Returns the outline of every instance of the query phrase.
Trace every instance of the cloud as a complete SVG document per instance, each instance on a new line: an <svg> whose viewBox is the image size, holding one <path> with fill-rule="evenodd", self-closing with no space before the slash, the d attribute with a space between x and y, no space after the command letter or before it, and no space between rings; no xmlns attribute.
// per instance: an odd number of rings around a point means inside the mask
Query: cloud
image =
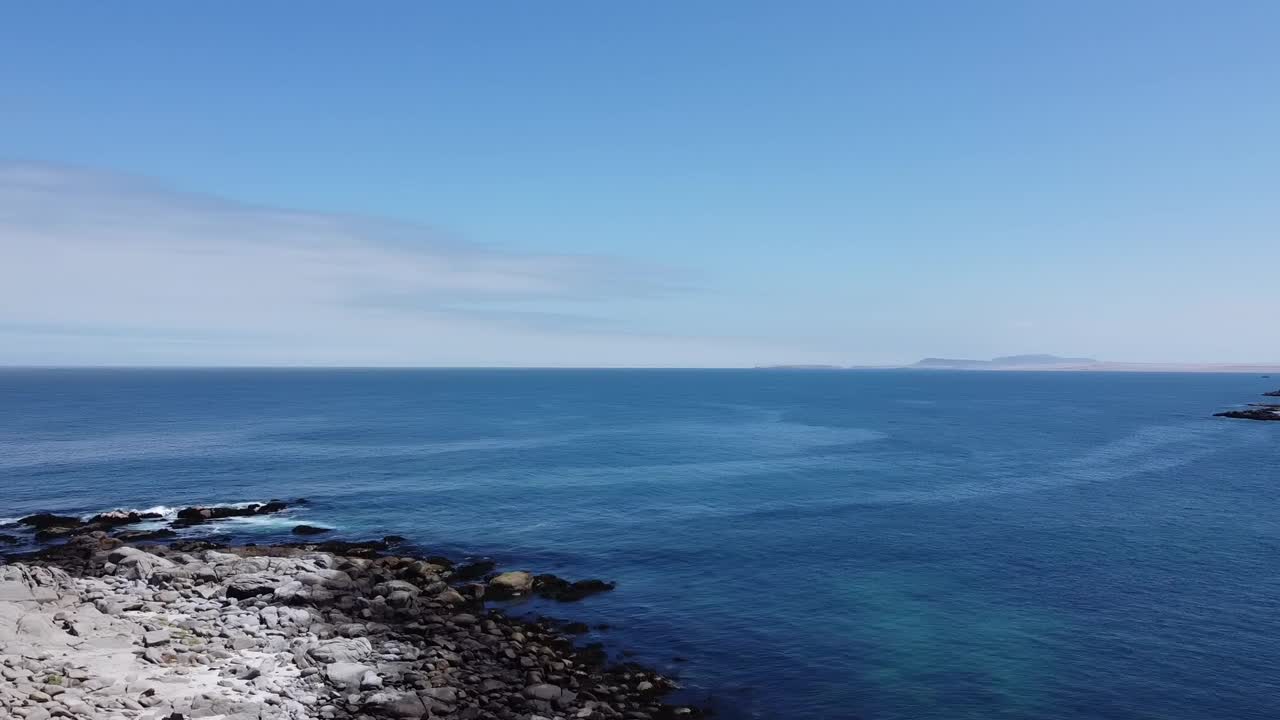
<svg viewBox="0 0 1280 720"><path fill-rule="evenodd" d="M609 317L610 304L659 302L683 291L673 272L609 258L574 255L520 253L463 241L427 227L368 218L262 207L177 191L134 178L59 166L0 163L0 362L48 364L298 364L380 365L523 364L538 365L749 364L757 360L749 342L637 334L622 317Z"/></svg>

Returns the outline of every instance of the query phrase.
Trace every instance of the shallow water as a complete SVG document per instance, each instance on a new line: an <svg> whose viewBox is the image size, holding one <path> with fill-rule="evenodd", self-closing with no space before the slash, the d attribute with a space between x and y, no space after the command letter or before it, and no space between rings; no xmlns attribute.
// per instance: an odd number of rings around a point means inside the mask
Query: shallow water
<svg viewBox="0 0 1280 720"><path fill-rule="evenodd" d="M571 577L603 577L619 581L617 591L570 606L533 605L532 610L614 625L596 634L614 649L681 674L688 698L712 698L727 718L1273 718L1280 702L1280 425L1208 417L1216 409L1251 401L1280 382L1250 375L767 371L536 371L0 370L0 516L305 496L313 503L283 516L232 521L218 527L231 538L280 539L299 521L336 527L343 538L403 534L423 549L483 556Z"/></svg>

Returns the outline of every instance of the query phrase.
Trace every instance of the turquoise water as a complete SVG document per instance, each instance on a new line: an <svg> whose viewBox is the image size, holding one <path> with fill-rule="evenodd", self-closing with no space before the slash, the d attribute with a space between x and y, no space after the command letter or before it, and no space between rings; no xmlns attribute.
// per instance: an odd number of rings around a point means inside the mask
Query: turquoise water
<svg viewBox="0 0 1280 720"><path fill-rule="evenodd" d="M619 581L617 591L575 605L520 608L613 626L594 634L616 651L680 674L687 697L712 701L726 718L1274 718L1280 704L1280 425L1209 417L1280 383L1248 375L896 372L475 370L371 371L0 370L0 516L305 496L313 503L284 517L221 525L229 539L283 539L294 522L331 525L344 538L403 534L425 551L491 556L509 565Z"/></svg>

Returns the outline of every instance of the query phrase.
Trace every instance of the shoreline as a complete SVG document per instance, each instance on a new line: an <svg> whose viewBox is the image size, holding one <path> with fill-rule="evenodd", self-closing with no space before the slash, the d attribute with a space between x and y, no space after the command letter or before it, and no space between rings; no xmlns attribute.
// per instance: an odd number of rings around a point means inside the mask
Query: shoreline
<svg viewBox="0 0 1280 720"><path fill-rule="evenodd" d="M655 670L632 663L612 664L601 644L576 645L573 636L588 629L581 623L519 618L487 603L536 596L568 603L614 587L600 579L575 582L521 571L498 572L491 562L460 564L439 556L420 557L397 550L395 537L361 543L301 538L292 544L228 546L202 539L177 539L164 544L119 538L139 535L128 527L155 519L123 511L86 519L38 514L19 521L46 540L67 539L31 552L0 554L0 708L14 717L35 720L61 716L95 720L186 720L438 718L524 720L632 718L637 720L702 717L702 709L662 701L679 686ZM170 525L200 527L236 515L216 507L184 509ZM287 505L277 502L249 506L248 513L270 514Z"/></svg>

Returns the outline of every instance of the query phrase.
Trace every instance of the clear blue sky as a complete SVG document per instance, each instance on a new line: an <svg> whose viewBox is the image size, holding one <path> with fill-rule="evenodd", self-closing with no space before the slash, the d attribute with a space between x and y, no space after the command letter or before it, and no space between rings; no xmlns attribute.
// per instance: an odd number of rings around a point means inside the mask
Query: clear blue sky
<svg viewBox="0 0 1280 720"><path fill-rule="evenodd" d="M0 266L0 363L739 365L778 362L879 363L933 355L973 356L1042 351L1136 361L1280 361L1280 82L1280 4L1272 2L703 2L419 3L14 3L0 29Z"/></svg>

